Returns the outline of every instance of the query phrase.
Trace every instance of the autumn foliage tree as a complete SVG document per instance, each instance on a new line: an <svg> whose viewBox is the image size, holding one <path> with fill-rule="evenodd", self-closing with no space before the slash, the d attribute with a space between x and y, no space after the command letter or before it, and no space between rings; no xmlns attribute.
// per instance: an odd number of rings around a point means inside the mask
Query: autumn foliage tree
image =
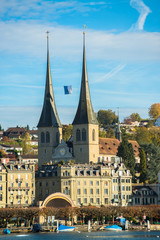
<svg viewBox="0 0 160 240"><path fill-rule="evenodd" d="M156 103L152 104L149 110L149 115L151 119L156 120L160 115L160 103Z"/></svg>

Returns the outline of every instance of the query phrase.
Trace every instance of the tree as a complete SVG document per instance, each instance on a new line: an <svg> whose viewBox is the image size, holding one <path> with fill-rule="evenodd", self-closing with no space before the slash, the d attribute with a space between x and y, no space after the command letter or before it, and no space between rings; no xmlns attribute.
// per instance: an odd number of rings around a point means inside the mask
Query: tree
<svg viewBox="0 0 160 240"><path fill-rule="evenodd" d="M151 119L156 120L160 115L160 103L156 103L152 104L149 110L149 115Z"/></svg>
<svg viewBox="0 0 160 240"><path fill-rule="evenodd" d="M130 115L130 119L131 118L133 122L136 121L140 122L142 120L139 114L137 113L133 113Z"/></svg>
<svg viewBox="0 0 160 240"><path fill-rule="evenodd" d="M126 137L124 137L118 148L118 151L117 156L122 157L122 158L127 169L129 169L132 175L132 176L134 180L135 172L135 162L134 151L131 143L129 143Z"/></svg>
<svg viewBox="0 0 160 240"><path fill-rule="evenodd" d="M70 123L69 125L63 125L62 131L63 139L66 141L70 140L69 139L73 134L73 127Z"/></svg>
<svg viewBox="0 0 160 240"><path fill-rule="evenodd" d="M160 171L160 147L157 146L152 143L153 144L148 144L142 145L143 149L144 149L147 161L147 165L146 178L150 183L156 183L158 180L158 174Z"/></svg>
<svg viewBox="0 0 160 240"><path fill-rule="evenodd" d="M7 153L4 151L6 150L0 149L0 158L3 158Z"/></svg>
<svg viewBox="0 0 160 240"><path fill-rule="evenodd" d="M118 118L115 113L116 112L112 112L112 110L108 109L110 110L99 110L97 114L97 116L100 126L103 126L101 127L106 128L107 125L113 124L118 122Z"/></svg>
<svg viewBox="0 0 160 240"><path fill-rule="evenodd" d="M30 143L30 134L27 132L24 137L22 141L23 153L23 154L27 154L31 153L32 149L29 143Z"/></svg>
<svg viewBox="0 0 160 240"><path fill-rule="evenodd" d="M140 182L145 182L146 180L146 170L147 164L145 152L142 147L139 151L140 163L140 168L139 166L140 170L139 168L140 172Z"/></svg>
<svg viewBox="0 0 160 240"><path fill-rule="evenodd" d="M146 127L142 126L144 127L137 127L136 130L136 138L137 142L141 145L142 144L146 144L151 143L151 136L149 131Z"/></svg>
<svg viewBox="0 0 160 240"><path fill-rule="evenodd" d="M27 125L26 128L27 131L30 130L29 125Z"/></svg>

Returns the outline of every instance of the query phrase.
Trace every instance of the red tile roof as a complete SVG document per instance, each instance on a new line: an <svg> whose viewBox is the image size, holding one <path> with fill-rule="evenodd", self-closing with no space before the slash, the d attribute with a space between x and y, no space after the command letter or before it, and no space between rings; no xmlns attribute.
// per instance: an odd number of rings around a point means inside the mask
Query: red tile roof
<svg viewBox="0 0 160 240"><path fill-rule="evenodd" d="M117 155L118 148L120 144L120 141L118 139L110 138L99 138L99 153L105 155ZM131 143L133 147L134 151L135 157L138 157L139 155L139 148L140 148L139 144L135 141L129 140L129 143Z"/></svg>

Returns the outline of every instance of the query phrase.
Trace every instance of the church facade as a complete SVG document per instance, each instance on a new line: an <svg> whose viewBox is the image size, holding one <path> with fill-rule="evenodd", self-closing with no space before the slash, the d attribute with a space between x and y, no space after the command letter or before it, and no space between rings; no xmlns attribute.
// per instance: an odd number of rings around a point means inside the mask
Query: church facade
<svg viewBox="0 0 160 240"><path fill-rule="evenodd" d="M74 206L80 206L89 204L99 206L112 204L117 205L119 204L124 206L128 205L132 191L132 177L129 170L126 169L120 158L116 158L116 152L120 141L115 139L113 146L114 151L110 152L111 148L109 149L105 139L99 139L99 127L96 115L94 112L91 100L87 73L85 43L85 33L83 33L83 52L82 75L79 101L77 110L72 124L73 128L72 146L68 147L64 140L62 140L62 126L57 111L53 91L50 68L48 36L47 39L47 67L45 93L43 106L41 116L38 125L38 134L39 138L38 147L39 169L36 175L36 201L39 202L39 206L43 206L47 199L51 199L50 204L47 200L47 204L57 207L56 206L57 195L61 199L66 199L66 204L68 204L68 198L70 198L70 203L72 202ZM63 160L67 163L63 165L54 165ZM75 160L75 164L73 164L71 160ZM117 133L120 139L120 136L118 132Z"/></svg>

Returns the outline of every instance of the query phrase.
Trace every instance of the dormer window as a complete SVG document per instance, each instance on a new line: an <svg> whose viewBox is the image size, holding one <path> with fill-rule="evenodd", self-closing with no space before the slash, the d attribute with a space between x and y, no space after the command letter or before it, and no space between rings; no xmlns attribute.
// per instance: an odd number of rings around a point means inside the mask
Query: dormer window
<svg viewBox="0 0 160 240"><path fill-rule="evenodd" d="M18 170L20 170L21 166L19 164L18 166Z"/></svg>
<svg viewBox="0 0 160 240"><path fill-rule="evenodd" d="M13 166L11 164L10 166L10 170L13 170Z"/></svg>

